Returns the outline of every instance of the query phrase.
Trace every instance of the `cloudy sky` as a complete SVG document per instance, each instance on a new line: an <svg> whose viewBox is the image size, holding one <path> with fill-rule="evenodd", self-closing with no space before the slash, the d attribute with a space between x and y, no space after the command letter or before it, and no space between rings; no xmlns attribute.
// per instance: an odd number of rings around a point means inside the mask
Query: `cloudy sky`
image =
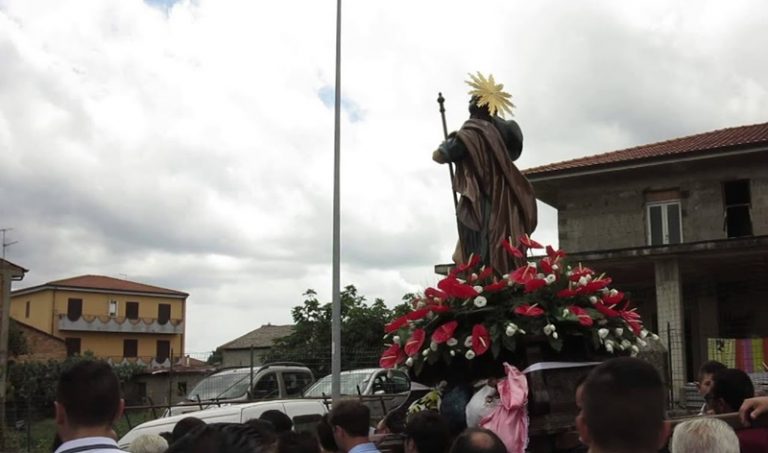
<svg viewBox="0 0 768 453"><path fill-rule="evenodd" d="M109 275L189 292L187 351L204 352L267 322L287 323L305 288L315 288L323 301L331 299L331 258L335 2L331 0L68 1L0 0L0 227L11 228L7 258L31 270L20 287L83 274ZM354 283L363 294L395 304L403 294L434 283L433 265L449 261L455 237L447 168L434 164L429 157L443 135L436 100L438 90L445 94L449 128L458 128L466 117L466 74L471 71L491 72L513 94L526 145L517 166L523 168L721 128L768 121L767 8L759 1L509 1L346 1L343 10L342 219L342 284ZM536 239L556 243L556 213L542 205Z"/></svg>

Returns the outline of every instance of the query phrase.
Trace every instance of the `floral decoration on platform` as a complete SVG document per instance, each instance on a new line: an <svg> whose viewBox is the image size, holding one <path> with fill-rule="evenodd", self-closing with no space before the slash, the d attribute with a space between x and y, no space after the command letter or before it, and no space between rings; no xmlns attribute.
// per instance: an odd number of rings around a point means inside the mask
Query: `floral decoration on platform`
<svg viewBox="0 0 768 453"><path fill-rule="evenodd" d="M635 355L647 345L647 338L659 338L645 329L641 318L625 293L611 287L612 279L580 264L573 266L567 264L565 251L545 247L524 234L514 246L511 239L502 241L503 248L519 261L526 261L526 250L545 249L546 256L534 259L501 277L491 268L480 263L479 257L473 255L466 263L458 265L434 288L430 287L412 300L413 310L385 325L385 339L390 343L380 358L380 366L386 368L402 366L414 367L417 373L424 365L444 361L449 363L456 358L471 360L488 353L497 358L502 350L515 351L517 338L526 335L544 335L553 349L561 351L564 336L581 335L592 339L595 346L608 352Z"/></svg>

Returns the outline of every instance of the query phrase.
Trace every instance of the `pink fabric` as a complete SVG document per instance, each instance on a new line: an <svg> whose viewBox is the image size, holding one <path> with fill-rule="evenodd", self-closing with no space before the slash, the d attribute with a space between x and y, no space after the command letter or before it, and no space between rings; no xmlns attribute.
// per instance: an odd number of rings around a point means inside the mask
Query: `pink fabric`
<svg viewBox="0 0 768 453"><path fill-rule="evenodd" d="M480 427L488 429L497 434L505 444L508 453L524 453L528 439L528 418L526 408L527 404L528 388L526 377L514 366L504 363L506 378L497 384L500 400L498 407L480 422Z"/></svg>

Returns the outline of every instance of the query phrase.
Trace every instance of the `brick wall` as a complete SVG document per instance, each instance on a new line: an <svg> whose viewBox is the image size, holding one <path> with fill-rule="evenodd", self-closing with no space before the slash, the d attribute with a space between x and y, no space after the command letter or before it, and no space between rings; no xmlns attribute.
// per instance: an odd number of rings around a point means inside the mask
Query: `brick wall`
<svg viewBox="0 0 768 453"><path fill-rule="evenodd" d="M17 321L16 325L22 333L26 341L28 353L17 357L16 360L21 361L46 361L50 359L57 360L63 360L67 357L65 344L63 340L47 334Z"/></svg>

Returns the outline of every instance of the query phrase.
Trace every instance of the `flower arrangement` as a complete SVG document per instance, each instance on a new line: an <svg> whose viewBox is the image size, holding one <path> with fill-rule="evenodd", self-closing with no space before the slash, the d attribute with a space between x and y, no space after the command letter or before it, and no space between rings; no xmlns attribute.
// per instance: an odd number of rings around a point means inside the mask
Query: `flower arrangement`
<svg viewBox="0 0 768 453"><path fill-rule="evenodd" d="M441 361L449 364L457 359L470 361L490 353L495 360L504 349L514 353L519 337L529 335L544 336L554 351L560 351L565 337L577 335L592 339L594 347L611 354L636 354L647 345L647 337L659 338L644 328L641 318L625 293L611 287L612 279L580 264L573 266L567 264L565 251L543 246L525 235L514 246L510 238L501 242L505 250L523 264L509 274L500 276L491 268L480 263L479 257L471 256L468 262L458 265L434 288L430 287L412 300L413 310L385 325L385 338L390 344L380 358L380 366L384 368L403 366L411 367L417 375L425 365L431 365ZM526 262L526 251L545 248L546 256Z"/></svg>

